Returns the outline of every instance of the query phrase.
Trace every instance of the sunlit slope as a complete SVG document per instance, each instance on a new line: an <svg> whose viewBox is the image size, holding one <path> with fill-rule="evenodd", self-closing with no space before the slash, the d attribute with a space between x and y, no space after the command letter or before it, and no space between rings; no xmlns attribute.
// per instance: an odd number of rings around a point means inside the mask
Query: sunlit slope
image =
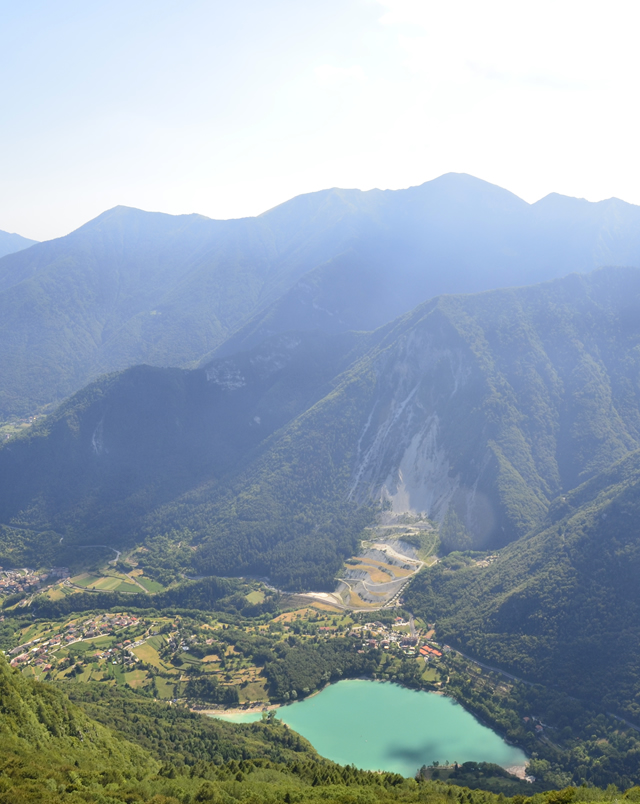
<svg viewBox="0 0 640 804"><path fill-rule="evenodd" d="M396 511L424 512L442 522L447 548L498 548L524 535L544 520L550 502L640 447L640 272L633 269L606 269L526 288L437 298L374 333L336 336L293 334L276 337L254 350L214 361L202 370L136 368L90 385L29 434L0 448L0 522L40 530L52 528L69 544L79 540L131 542L164 533L192 547L192 571L197 573L270 575L279 585L330 587L342 559L352 554L360 527L369 521L376 504L390 505Z"/></svg>
<svg viewBox="0 0 640 804"><path fill-rule="evenodd" d="M438 621L438 635L472 654L526 678L557 686L570 694L603 705L639 724L638 671L640 664L640 480L640 454L637 450L609 469L554 502L543 525L531 535L505 548L494 563L482 568L469 560L450 560L420 575L407 595L408 605Z"/></svg>
<svg viewBox="0 0 640 804"><path fill-rule="evenodd" d="M157 772L161 765L141 748L117 737L113 732L94 721L53 687L30 680L10 668L4 656L0 656L0 801L57 801L72 800L65 797L80 789L104 792L104 785L118 781L124 786ZM91 796L90 801L100 800Z"/></svg>
<svg viewBox="0 0 640 804"><path fill-rule="evenodd" d="M640 208L613 199L595 204L553 195L531 206L507 191L464 174L448 174L423 185L399 191L324 190L295 198L255 218L216 222L198 215L173 216L117 207L61 238L0 258L0 417L34 412L38 406L61 400L99 375L140 363L181 366L202 365L219 349L222 355L253 347L271 335L296 330L335 332L376 328L440 293L466 293L504 286L522 285L604 265L640 265Z"/></svg>
<svg viewBox="0 0 640 804"><path fill-rule="evenodd" d="M74 697L89 715L71 702L61 690L25 679L9 669L5 659L0 655L0 804L39 802L43 804L103 804L121 802L176 804L191 802L251 801L257 804L294 800L300 804L327 801L445 804L452 800L483 804L517 801L484 790L475 792L460 788L457 798L446 784L405 779L394 773L360 771L352 765L344 767L319 757L307 741L277 721L239 725L212 721L178 707L172 707L104 685L73 685ZM612 801L612 795L591 790L587 800ZM581 801L574 788L568 788L562 799ZM110 728L95 722L102 719ZM552 802L560 796L544 798Z"/></svg>

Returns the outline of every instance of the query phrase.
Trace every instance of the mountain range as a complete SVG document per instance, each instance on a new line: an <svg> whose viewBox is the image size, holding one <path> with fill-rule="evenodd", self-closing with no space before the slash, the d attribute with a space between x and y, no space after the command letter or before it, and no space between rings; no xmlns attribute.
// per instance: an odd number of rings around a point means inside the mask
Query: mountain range
<svg viewBox="0 0 640 804"><path fill-rule="evenodd" d="M0 258L10 254L18 252L36 244L37 241L26 238L14 233L11 233L0 230Z"/></svg>
<svg viewBox="0 0 640 804"><path fill-rule="evenodd" d="M265 577L284 590L330 589L343 562L381 510L430 516L439 525L442 561L412 583L407 604L459 648L520 675L596 701L625 717L640 720L635 669L638 661L637 521L640 493L640 224L638 208L613 199L597 204L552 195L531 206L505 191L467 176L449 175L428 184L398 192L332 190L299 197L255 219L220 221L116 208L63 239L33 246L0 260L0 390L4 416L24 413L73 393L50 415L0 447L0 564L68 563L87 545L146 545L140 562L152 573L170 565L174 575L247 575Z"/></svg>
<svg viewBox="0 0 640 804"><path fill-rule="evenodd" d="M139 364L189 367L206 364L214 355L227 355L259 345L266 337L294 330L334 332L376 329L437 294L474 292L506 286L525 285L605 265L640 265L640 208L615 199L594 204L553 194L532 205L503 189L463 174L448 174L423 185L399 191L330 190L299 196L255 218L219 222L196 215L172 216L116 207L64 237L35 245L0 260L0 418L23 416L60 401L101 374Z"/></svg>

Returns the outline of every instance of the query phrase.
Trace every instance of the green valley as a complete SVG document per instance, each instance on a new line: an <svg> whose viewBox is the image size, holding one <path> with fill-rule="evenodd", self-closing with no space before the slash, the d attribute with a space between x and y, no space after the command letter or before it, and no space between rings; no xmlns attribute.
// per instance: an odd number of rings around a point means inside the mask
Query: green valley
<svg viewBox="0 0 640 804"><path fill-rule="evenodd" d="M416 221L443 203L439 226L461 203L456 189L469 185L509 210L520 243L528 242L530 208L495 188L451 177L403 196L336 191L300 197L253 220L218 222L195 216L173 218L117 208L69 236L0 259L0 310L6 302L5 398L0 450L0 631L2 691L0 801L192 802L419 801L501 802L544 804L613 800L640 783L640 600L638 588L640 477L640 270L613 266L524 287L487 290L513 269L507 258L463 287L484 292L436 296L405 312L438 273L418 270L427 253L442 268ZM423 766L417 780L334 765L266 711L260 722L235 726L206 719L202 712L254 711L299 701L344 678L386 681L449 696L528 756L528 782L486 762ZM404 293L392 295L386 265L396 237L410 224L417 233L403 251ZM495 237L505 221L477 212L475 201L446 236L483 226ZM533 251L520 276L556 276L556 268ZM81 331L60 323L86 295ZM593 253L591 221L572 259ZM391 221L377 240L369 238L372 215ZM44 299L38 329L25 313L35 299ZM467 277L471 256L460 245L458 282ZM534 207L543 228L547 208L566 202L548 198ZM373 291L349 308L357 287L371 280ZM32 411L75 392L46 417ZM629 213L620 231L632 237L635 211ZM49 352L25 359L44 337ZM35 784L35 765L51 769Z"/></svg>

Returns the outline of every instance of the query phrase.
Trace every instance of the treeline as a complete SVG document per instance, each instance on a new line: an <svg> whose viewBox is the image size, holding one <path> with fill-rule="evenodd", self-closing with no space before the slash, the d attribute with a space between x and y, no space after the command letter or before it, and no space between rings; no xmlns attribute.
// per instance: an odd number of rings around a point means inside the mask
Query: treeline
<svg viewBox="0 0 640 804"><path fill-rule="evenodd" d="M239 691L237 686L233 685L221 685L216 677L201 676L201 677L189 679L185 689L185 695L189 700L221 705L230 706L239 704Z"/></svg>
<svg viewBox="0 0 640 804"><path fill-rule="evenodd" d="M473 789L480 788L491 792L508 796L522 796L529 797L537 793L542 793L547 789L541 781L528 781L516 778L502 767L493 763L469 761L458 765L440 767L438 761L431 767L422 766L419 773L423 778L433 780L440 779L450 784Z"/></svg>

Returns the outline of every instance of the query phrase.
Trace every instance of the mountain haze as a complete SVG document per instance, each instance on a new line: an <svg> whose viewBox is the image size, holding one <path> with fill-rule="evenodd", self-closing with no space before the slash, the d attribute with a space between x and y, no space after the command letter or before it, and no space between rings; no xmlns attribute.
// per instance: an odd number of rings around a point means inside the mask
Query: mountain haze
<svg viewBox="0 0 640 804"><path fill-rule="evenodd" d="M26 249L37 243L37 241L26 238L14 233L10 233L0 230L0 258L13 253Z"/></svg>
<svg viewBox="0 0 640 804"><path fill-rule="evenodd" d="M553 195L531 206L507 191L464 174L448 174L423 185L399 191L324 190L295 198L255 218L217 222L197 215L172 216L117 207L64 237L0 258L0 416L23 415L69 395L99 375L140 363L181 366L205 365L215 354L227 355L259 345L268 336L294 330L338 332L375 329L437 294L467 292L532 283L607 264L640 265L640 208L614 199L596 204Z"/></svg>
<svg viewBox="0 0 640 804"><path fill-rule="evenodd" d="M442 534L450 548L498 548L521 537L544 521L551 500L593 477L640 445L640 270L604 269L526 288L436 298L374 333L327 335L303 333L276 336L248 352L214 360L206 368L191 371L140 367L99 380L64 404L55 415L0 449L0 523L41 531L52 528L51 544L81 542L132 542L165 532L197 548L190 558L197 573L269 575L283 586L329 585L341 562L357 544L358 529L369 522L380 502L398 511L424 512L442 522Z"/></svg>
<svg viewBox="0 0 640 804"><path fill-rule="evenodd" d="M523 286L608 265L640 266L640 208L615 199L595 203L552 194L531 205L507 191L464 174L447 174L435 180L403 191L334 191L366 213L355 218L359 229L348 249L310 271L276 301L226 341L219 351L225 354L257 344L268 335L288 330L317 328L330 332L348 328L370 330L413 308L419 302L444 293L466 293L510 286Z"/></svg>

